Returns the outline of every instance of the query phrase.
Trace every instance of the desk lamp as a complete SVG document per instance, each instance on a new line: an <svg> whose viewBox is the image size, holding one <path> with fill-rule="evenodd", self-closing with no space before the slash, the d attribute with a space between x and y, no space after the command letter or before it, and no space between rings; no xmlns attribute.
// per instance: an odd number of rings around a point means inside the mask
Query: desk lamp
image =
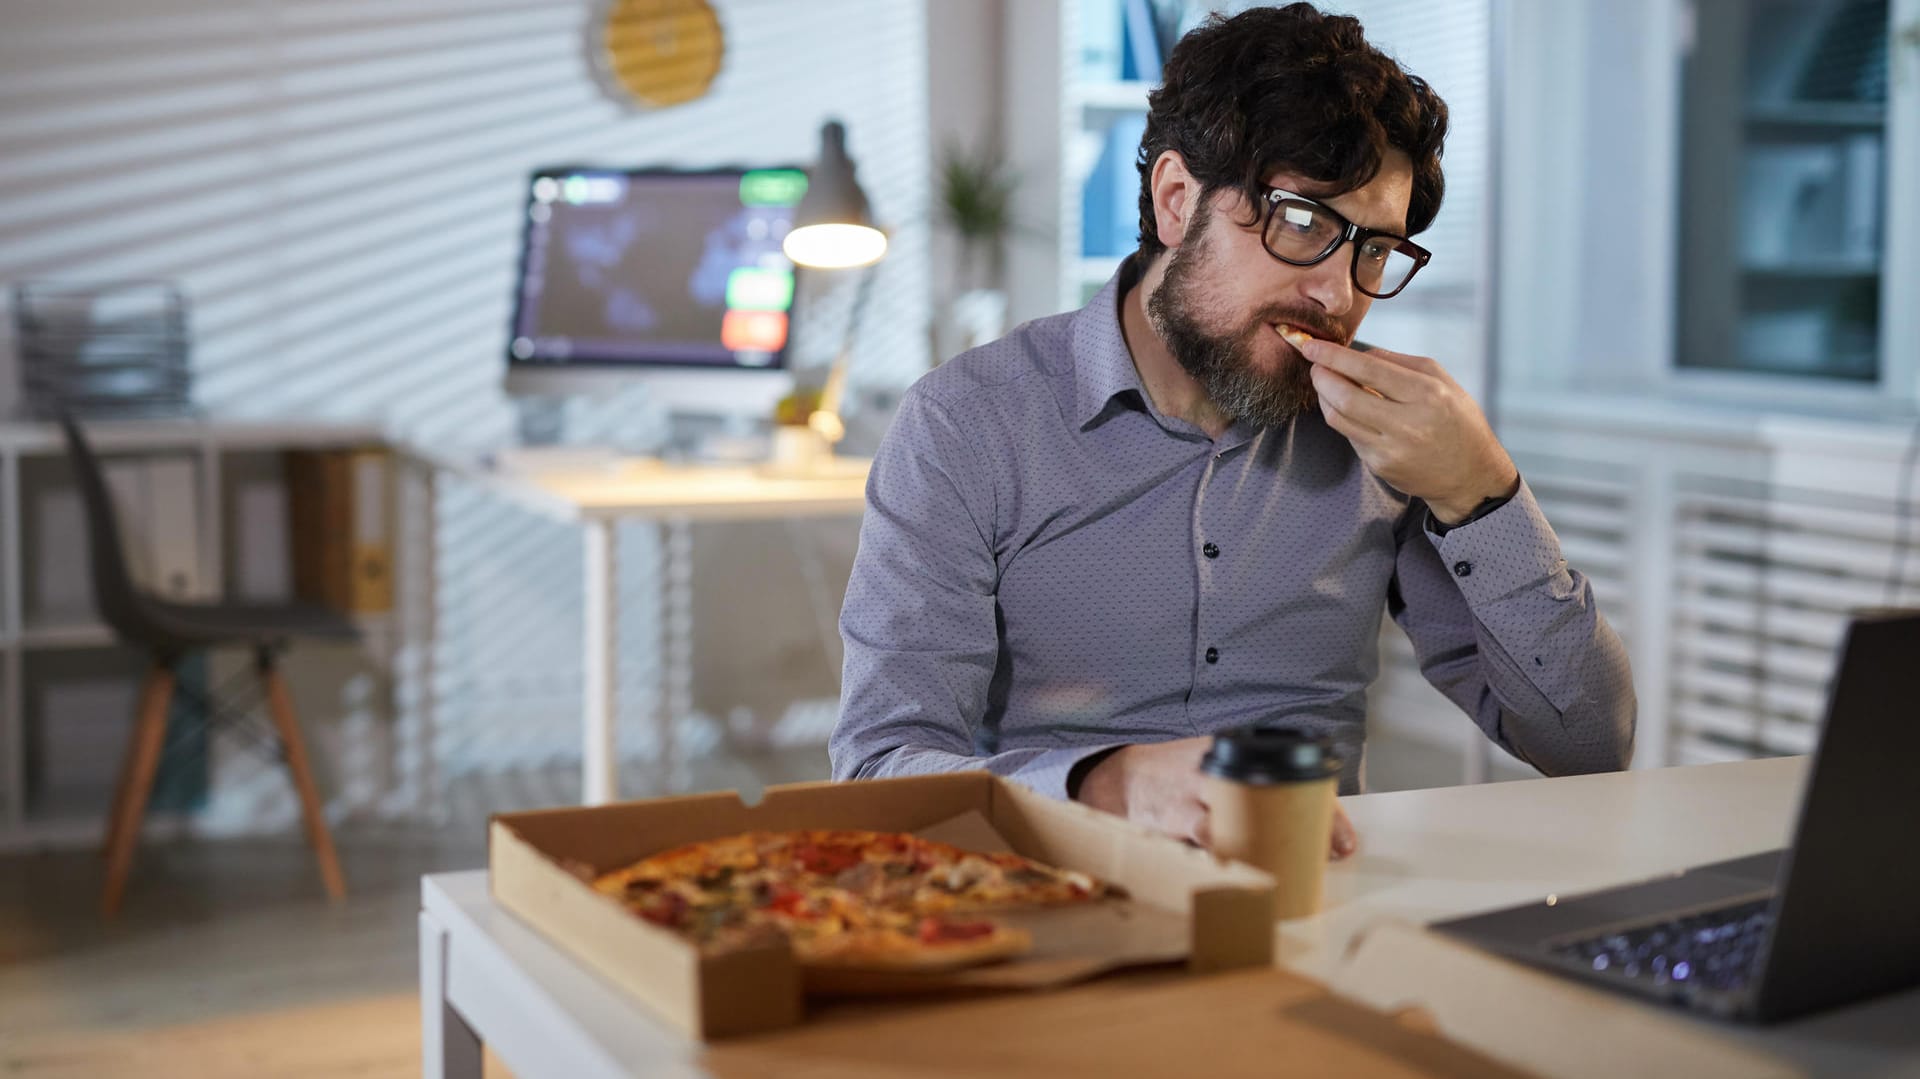
<svg viewBox="0 0 1920 1079"><path fill-rule="evenodd" d="M808 419L808 425L830 444L839 442L846 432L839 413L854 332L863 311L871 284L871 267L885 255L888 237L872 223L869 203L855 176L855 167L845 149L845 127L836 120L822 126L820 155L809 175L807 190L795 211L792 227L782 242L786 255L799 266L825 270L863 269L864 273L849 318L843 344L831 368L817 406Z"/></svg>

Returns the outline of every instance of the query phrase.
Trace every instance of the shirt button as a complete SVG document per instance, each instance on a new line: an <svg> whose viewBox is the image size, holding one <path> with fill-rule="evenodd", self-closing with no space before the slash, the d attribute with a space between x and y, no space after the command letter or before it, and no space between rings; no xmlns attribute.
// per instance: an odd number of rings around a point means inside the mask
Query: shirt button
<svg viewBox="0 0 1920 1079"><path fill-rule="evenodd" d="M1218 662L1219 654L1217 647L1209 647L1205 653L1205 659L1208 664L1215 664Z"/></svg>
<svg viewBox="0 0 1920 1079"><path fill-rule="evenodd" d="M1464 578L1470 576L1473 571L1473 567L1472 563L1464 560L1455 563L1452 568L1453 572L1457 577Z"/></svg>
<svg viewBox="0 0 1920 1079"><path fill-rule="evenodd" d="M1206 542L1203 547L1203 554L1209 559L1214 559L1218 557L1220 550L1217 545L1211 542Z"/></svg>

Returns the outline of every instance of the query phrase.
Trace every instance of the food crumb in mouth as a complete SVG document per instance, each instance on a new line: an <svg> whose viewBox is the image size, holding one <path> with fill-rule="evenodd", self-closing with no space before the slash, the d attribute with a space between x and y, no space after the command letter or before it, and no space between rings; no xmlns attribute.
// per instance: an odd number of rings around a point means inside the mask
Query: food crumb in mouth
<svg viewBox="0 0 1920 1079"><path fill-rule="evenodd" d="M1278 328L1278 332L1286 341L1297 349L1303 348L1305 344L1313 340L1313 336L1291 325L1282 324Z"/></svg>

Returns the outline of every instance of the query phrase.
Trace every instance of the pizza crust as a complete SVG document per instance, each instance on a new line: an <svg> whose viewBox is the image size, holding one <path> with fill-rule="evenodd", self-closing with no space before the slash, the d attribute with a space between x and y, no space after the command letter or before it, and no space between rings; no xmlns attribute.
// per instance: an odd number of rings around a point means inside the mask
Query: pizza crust
<svg viewBox="0 0 1920 1079"><path fill-rule="evenodd" d="M1031 951L1034 944L1030 932L997 925L992 933L967 940L925 944L884 931L840 935L824 948L811 947L806 943L795 941L795 956L804 967L923 973L939 973L1015 958Z"/></svg>

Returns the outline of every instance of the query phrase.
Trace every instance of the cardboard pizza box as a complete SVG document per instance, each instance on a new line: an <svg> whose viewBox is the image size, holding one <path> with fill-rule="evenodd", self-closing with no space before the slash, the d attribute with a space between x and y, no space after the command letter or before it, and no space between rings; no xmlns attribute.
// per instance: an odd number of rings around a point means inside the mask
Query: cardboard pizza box
<svg viewBox="0 0 1920 1079"><path fill-rule="evenodd" d="M1270 877L1082 805L1057 801L988 774L979 772L847 783L811 783L771 788L751 807L732 791L595 807L502 814L494 817L489 836L490 887L497 902L692 1038L715 1038L794 1025L802 1020L808 985L785 942L722 956L702 957L692 943L629 914L617 900L596 893L587 882L597 875L682 844L758 830L853 829L920 833L988 842L981 820L1006 847L1045 863L1079 870L1124 887L1130 895L1121 917L1110 908L1068 916L1070 927L1035 927L1040 947L1029 961L954 973L949 984L872 981L813 986L837 992L911 992L932 989L1035 989L1078 980L1120 966L1174 961L1197 973L1272 965L1275 888ZM1061 917L1065 912L1037 912L1034 917Z"/></svg>

